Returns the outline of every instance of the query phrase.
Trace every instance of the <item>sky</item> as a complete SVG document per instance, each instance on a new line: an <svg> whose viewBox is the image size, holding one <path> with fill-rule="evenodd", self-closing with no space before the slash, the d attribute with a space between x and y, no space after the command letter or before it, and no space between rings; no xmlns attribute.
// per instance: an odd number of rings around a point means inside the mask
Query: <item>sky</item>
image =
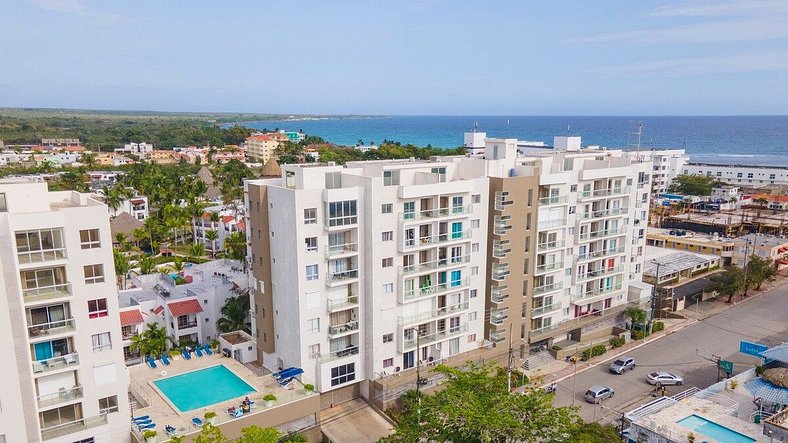
<svg viewBox="0 0 788 443"><path fill-rule="evenodd" d="M199 1L3 0L0 4L0 107L47 107L93 109L310 114L461 115L788 115L788 0L655 1L454 1L444 0L376 1Z"/></svg>

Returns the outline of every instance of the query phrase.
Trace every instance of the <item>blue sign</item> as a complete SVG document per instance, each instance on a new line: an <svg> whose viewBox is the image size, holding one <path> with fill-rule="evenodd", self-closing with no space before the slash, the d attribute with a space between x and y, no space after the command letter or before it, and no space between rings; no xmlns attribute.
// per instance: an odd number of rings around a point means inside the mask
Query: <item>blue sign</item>
<svg viewBox="0 0 788 443"><path fill-rule="evenodd" d="M744 341L740 341L740 348L739 352L745 354L752 355L757 357L761 357L761 352L768 350L768 346L762 344Z"/></svg>

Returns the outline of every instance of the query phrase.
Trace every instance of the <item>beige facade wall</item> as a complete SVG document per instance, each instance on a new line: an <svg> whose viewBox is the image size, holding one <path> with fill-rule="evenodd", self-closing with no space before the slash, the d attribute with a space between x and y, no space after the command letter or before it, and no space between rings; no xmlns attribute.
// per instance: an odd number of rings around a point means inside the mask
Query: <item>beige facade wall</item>
<svg viewBox="0 0 788 443"><path fill-rule="evenodd" d="M252 274L252 307L254 318L255 334L258 351L258 361L263 362L263 352L269 354L275 352L275 337L273 316L272 279L270 266L263 266L262 263L269 263L270 251L270 237L265 235L258 238L252 235L251 245L253 261L251 266ZM268 188L264 185L248 184L248 203L247 207L250 214L247 222L251 231L269 233L268 200Z"/></svg>

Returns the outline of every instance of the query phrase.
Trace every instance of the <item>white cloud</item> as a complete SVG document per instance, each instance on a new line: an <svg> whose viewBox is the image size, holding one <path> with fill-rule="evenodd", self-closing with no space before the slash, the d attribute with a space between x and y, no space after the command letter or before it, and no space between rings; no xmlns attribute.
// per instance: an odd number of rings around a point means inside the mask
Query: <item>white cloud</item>
<svg viewBox="0 0 788 443"><path fill-rule="evenodd" d="M126 16L104 12L99 10L88 7L82 0L27 0L28 2L46 10L84 17L96 22L106 24L129 20Z"/></svg>
<svg viewBox="0 0 788 443"><path fill-rule="evenodd" d="M788 51L763 51L761 52L750 52L731 55L666 59L640 63L598 67L590 71L599 74L613 76L639 74L658 74L662 76L692 76L704 74L727 73L760 72L788 71Z"/></svg>
<svg viewBox="0 0 788 443"><path fill-rule="evenodd" d="M661 7L646 15L652 17L708 17L731 16L771 16L788 13L788 3L783 0L732 0L734 1L692 2L688 2Z"/></svg>

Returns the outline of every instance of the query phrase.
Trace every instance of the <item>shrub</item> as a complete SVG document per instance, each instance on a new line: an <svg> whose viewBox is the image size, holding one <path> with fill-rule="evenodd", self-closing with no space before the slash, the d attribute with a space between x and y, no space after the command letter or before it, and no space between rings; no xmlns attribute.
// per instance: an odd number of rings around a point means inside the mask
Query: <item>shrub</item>
<svg viewBox="0 0 788 443"><path fill-rule="evenodd" d="M304 435L296 433L285 438L284 443L304 443L308 442L308 440Z"/></svg>
<svg viewBox="0 0 788 443"><path fill-rule="evenodd" d="M562 350L562 347L557 345L554 345L552 348L553 350L558 351Z"/></svg>
<svg viewBox="0 0 788 443"><path fill-rule="evenodd" d="M631 336L633 340L640 340L644 338L644 334L642 331L636 330L634 332L633 330Z"/></svg>
<svg viewBox="0 0 788 443"><path fill-rule="evenodd" d="M618 348L624 345L626 340L622 337L614 337L609 340L610 345L614 348Z"/></svg>
<svg viewBox="0 0 788 443"><path fill-rule="evenodd" d="M756 366L755 370L756 374L756 375L761 376L765 370L766 369L762 366Z"/></svg>
<svg viewBox="0 0 788 443"><path fill-rule="evenodd" d="M153 438L155 438L157 435L157 431L153 430L145 430L142 435L144 439Z"/></svg>
<svg viewBox="0 0 788 443"><path fill-rule="evenodd" d="M204 418L207 420L213 418L215 418L217 414L216 413L212 411L209 411L204 414Z"/></svg>
<svg viewBox="0 0 788 443"><path fill-rule="evenodd" d="M581 361L587 361L592 357L591 353L591 349L587 349L583 351L581 355Z"/></svg>
<svg viewBox="0 0 788 443"><path fill-rule="evenodd" d="M277 397L272 394L268 393L270 394L266 394L263 398L263 400L267 402L270 401L276 401Z"/></svg>
<svg viewBox="0 0 788 443"><path fill-rule="evenodd" d="M652 326L652 332L656 332L663 331L665 326L664 323L665 322L658 321L656 322L654 322Z"/></svg>
<svg viewBox="0 0 788 443"><path fill-rule="evenodd" d="M313 392L315 388L313 384L305 384L304 386L304 390L307 392Z"/></svg>
<svg viewBox="0 0 788 443"><path fill-rule="evenodd" d="M602 355L606 353L607 349L606 345L602 344L595 346L591 348L593 356L597 356Z"/></svg>

